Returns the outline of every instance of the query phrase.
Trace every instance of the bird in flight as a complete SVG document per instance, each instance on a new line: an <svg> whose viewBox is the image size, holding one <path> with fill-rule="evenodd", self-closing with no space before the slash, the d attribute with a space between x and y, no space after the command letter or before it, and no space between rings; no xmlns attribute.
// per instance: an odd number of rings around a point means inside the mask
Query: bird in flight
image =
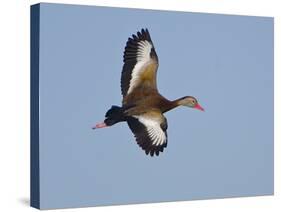
<svg viewBox="0 0 281 212"><path fill-rule="evenodd" d="M93 129L108 127L120 122L126 122L133 133L135 137L137 144L144 150L146 154L151 156L158 155L167 147L167 129L168 127L167 120L163 114L168 111L179 106L185 106L203 111L204 110L199 104L196 98L189 96L185 96L176 100L171 101L162 96L158 91L156 78L159 61L149 32L146 28L141 30L128 39L123 56L123 67L121 77L121 90L123 98L121 107L113 105L106 113L104 121L95 125Z"/></svg>

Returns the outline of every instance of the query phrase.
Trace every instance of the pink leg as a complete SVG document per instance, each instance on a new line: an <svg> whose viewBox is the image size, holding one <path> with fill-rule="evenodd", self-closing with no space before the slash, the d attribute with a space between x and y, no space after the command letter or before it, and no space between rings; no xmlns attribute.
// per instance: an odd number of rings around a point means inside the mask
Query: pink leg
<svg viewBox="0 0 281 212"><path fill-rule="evenodd" d="M96 129L100 128L109 127L103 122L101 123L96 124L93 128L92 126L92 129Z"/></svg>

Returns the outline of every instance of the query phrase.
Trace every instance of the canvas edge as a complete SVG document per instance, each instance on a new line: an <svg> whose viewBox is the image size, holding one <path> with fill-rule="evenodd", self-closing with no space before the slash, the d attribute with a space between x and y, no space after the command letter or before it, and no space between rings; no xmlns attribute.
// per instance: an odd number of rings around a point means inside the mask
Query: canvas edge
<svg viewBox="0 0 281 212"><path fill-rule="evenodd" d="M35 208L40 209L40 187L39 152L39 55L40 33L40 4L34 4L36 5L31 5L30 10L30 106L30 166L30 206Z"/></svg>

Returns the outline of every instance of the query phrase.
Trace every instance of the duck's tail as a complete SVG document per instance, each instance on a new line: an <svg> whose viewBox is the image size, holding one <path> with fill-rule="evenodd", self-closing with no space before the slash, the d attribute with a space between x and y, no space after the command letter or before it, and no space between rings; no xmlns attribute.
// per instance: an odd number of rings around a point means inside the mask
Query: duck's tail
<svg viewBox="0 0 281 212"><path fill-rule="evenodd" d="M124 109L122 107L116 106L113 105L106 113L105 116L106 117L104 121L104 122L107 126L111 126L119 122L124 121L125 121Z"/></svg>

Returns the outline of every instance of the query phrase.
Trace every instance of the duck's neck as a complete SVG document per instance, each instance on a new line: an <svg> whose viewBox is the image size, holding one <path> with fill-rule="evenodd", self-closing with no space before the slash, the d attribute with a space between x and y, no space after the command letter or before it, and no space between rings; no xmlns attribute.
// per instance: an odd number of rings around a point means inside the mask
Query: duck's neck
<svg viewBox="0 0 281 212"><path fill-rule="evenodd" d="M177 107L182 105L182 101L184 97L180 98L179 98L173 101L167 100L166 101L163 105L164 107L162 108L162 112L164 113L173 109Z"/></svg>

